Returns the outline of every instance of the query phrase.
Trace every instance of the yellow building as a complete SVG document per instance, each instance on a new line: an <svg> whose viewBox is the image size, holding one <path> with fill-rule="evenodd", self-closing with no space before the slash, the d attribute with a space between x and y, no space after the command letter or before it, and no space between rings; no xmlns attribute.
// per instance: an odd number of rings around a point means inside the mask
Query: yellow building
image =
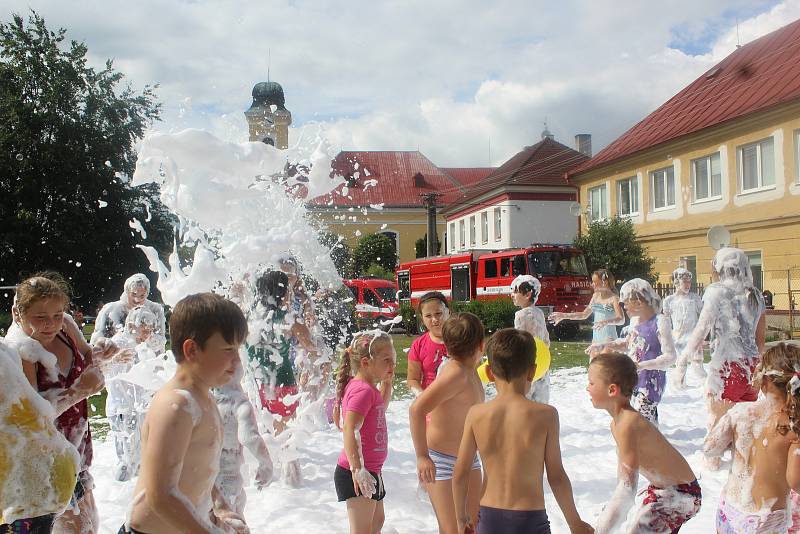
<svg viewBox="0 0 800 534"><path fill-rule="evenodd" d="M584 164L569 172L569 180L578 186L583 211L582 232L591 221L617 216L630 218L639 237L656 261L655 267L661 282L669 282L670 273L681 262L694 272L699 283L710 281L710 261L714 252L706 237L711 226L722 225L730 231L730 244L745 250L750 258L756 284L774 294L774 307L788 310L790 294L800 304L800 270L800 20L739 48Z"/></svg>
<svg viewBox="0 0 800 534"><path fill-rule="evenodd" d="M427 211L423 199L425 195L436 194L436 204L441 208L456 202L469 187L476 184L492 172L494 168L439 168L419 151L342 151L332 162L333 172L345 179L346 183L336 188L332 193L310 200L307 204L308 210L326 224L331 232L341 235L348 246L354 248L360 236L372 233L384 233L395 241L398 263L414 260L416 256L415 242L427 234ZM445 221L439 209L436 221L440 252L444 253L447 239Z"/></svg>

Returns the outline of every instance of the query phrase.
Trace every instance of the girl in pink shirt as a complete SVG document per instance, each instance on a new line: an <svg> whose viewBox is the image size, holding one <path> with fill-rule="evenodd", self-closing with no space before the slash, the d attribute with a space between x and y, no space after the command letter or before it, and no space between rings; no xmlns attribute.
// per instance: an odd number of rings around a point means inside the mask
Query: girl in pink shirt
<svg viewBox="0 0 800 534"><path fill-rule="evenodd" d="M386 495L381 472L388 453L388 433L384 411L391 399L393 374L396 361L395 350L390 336L381 330L357 333L352 343L343 353L338 373L336 402L334 418L338 427L343 430L344 448L339 457L334 475L334 481L339 502L346 501L351 533L368 533L380 532L384 521L383 499Z"/></svg>
<svg viewBox="0 0 800 534"><path fill-rule="evenodd" d="M424 326L427 332L415 340L412 344L408 354L407 384L409 389L415 396L419 396L436 377L438 368L447 356L447 350L442 338L442 326L449 316L449 306L444 295L439 292L429 292L422 296L417 307L417 317L421 317Z"/></svg>

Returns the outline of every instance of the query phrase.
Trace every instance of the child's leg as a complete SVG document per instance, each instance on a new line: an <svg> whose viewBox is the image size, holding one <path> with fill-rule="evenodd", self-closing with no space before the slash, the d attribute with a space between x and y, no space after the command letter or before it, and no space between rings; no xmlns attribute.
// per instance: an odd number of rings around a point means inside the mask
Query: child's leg
<svg viewBox="0 0 800 534"><path fill-rule="evenodd" d="M426 485L427 489L437 520L440 534L457 534L457 525L454 502L452 487L452 479L447 479L434 482Z"/></svg>
<svg viewBox="0 0 800 534"><path fill-rule="evenodd" d="M472 521L477 521L480 508L480 502L482 490L482 473L480 469L473 469L470 473L468 485L467 504L467 510Z"/></svg>
<svg viewBox="0 0 800 534"><path fill-rule="evenodd" d="M701 505L700 488L696 481L691 484L684 484L677 486L665 488L658 488L651 485L643 491L644 497L641 507L637 511L635 518L628 531L629 534L650 534L677 533L685 522L692 518L699 512Z"/></svg>
<svg viewBox="0 0 800 534"><path fill-rule="evenodd" d="M377 502L373 515L372 526L372 534L380 534L382 528L385 520L385 516L384 509L383 500Z"/></svg>
<svg viewBox="0 0 800 534"><path fill-rule="evenodd" d="M358 496L346 500L350 530L350 534L373 534L373 521L377 506L379 502L369 498ZM381 502L381 516L383 513L383 507Z"/></svg>
<svg viewBox="0 0 800 534"><path fill-rule="evenodd" d="M96 534L99 530L99 519L94 498L93 499L92 490L88 488L78 503L78 507L77 514L74 508L69 508L56 518L53 527L52 534Z"/></svg>

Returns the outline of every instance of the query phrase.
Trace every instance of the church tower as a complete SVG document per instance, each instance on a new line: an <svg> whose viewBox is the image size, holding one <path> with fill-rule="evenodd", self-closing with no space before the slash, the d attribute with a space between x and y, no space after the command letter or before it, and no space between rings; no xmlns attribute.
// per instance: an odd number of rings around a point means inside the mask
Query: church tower
<svg viewBox="0 0 800 534"><path fill-rule="evenodd" d="M286 109L283 89L281 85L276 82L258 82L253 88L252 93L253 101L251 107L244 112L249 128L249 138L250 142L261 141L274 146L279 149L288 149L288 127L292 121L290 111Z"/></svg>

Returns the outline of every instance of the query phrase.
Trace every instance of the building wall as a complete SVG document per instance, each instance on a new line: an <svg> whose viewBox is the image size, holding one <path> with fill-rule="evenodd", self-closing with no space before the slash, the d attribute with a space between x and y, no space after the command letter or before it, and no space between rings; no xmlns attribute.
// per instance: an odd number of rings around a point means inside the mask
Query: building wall
<svg viewBox="0 0 800 534"><path fill-rule="evenodd" d="M578 227L578 222L576 217L570 213L570 205L574 201L512 201L519 207L510 209L510 221L511 247L526 247L533 243L572 243L577 233Z"/></svg>
<svg viewBox="0 0 800 534"><path fill-rule="evenodd" d="M661 282L668 281L669 275L683 256L696 256L698 277L701 281L710 277L710 262L713 252L706 238L707 229L715 225L724 225L731 233L731 244L747 251L760 251L763 271L770 271L800 266L800 167L798 160L800 125L800 108L793 106L752 117L702 132L574 177L573 181L579 185L582 209L587 212L591 188L605 183L609 217L618 213L618 181L634 175L638 180L639 214L631 217L637 233L655 259ZM772 139L775 185L755 191L742 192L737 157L737 147L765 139ZM696 202L692 176L692 160L719 152L721 181L721 198ZM675 207L654 210L650 172L672 166L675 183ZM588 224L588 216L583 216L581 224L584 232Z"/></svg>

